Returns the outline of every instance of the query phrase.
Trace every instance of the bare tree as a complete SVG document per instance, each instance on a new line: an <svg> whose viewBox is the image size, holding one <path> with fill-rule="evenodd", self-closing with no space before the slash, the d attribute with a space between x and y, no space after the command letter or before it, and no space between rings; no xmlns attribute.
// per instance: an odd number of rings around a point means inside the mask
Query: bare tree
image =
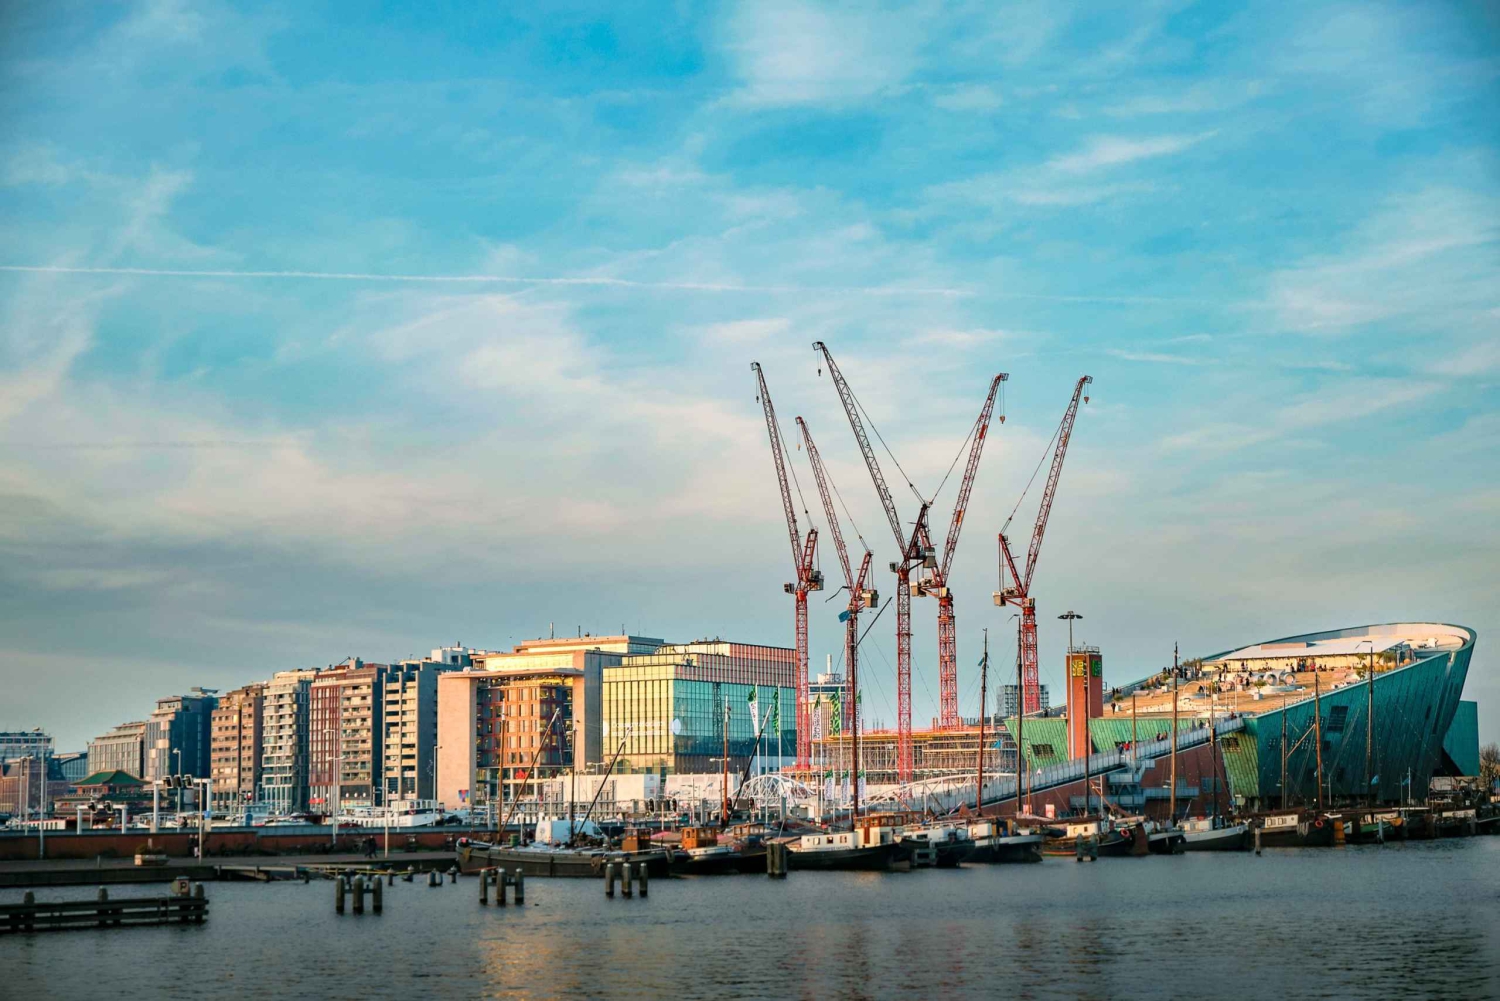
<svg viewBox="0 0 1500 1001"><path fill-rule="evenodd" d="M1493 788L1494 783L1500 779L1500 744L1492 742L1482 748L1480 754L1480 774L1487 788Z"/></svg>

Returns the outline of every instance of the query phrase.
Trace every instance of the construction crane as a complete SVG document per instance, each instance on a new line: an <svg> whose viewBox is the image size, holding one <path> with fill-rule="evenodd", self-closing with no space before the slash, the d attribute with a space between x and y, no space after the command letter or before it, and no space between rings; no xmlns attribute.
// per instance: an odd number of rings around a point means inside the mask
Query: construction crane
<svg viewBox="0 0 1500 1001"><path fill-rule="evenodd" d="M758 384L758 400L762 404L784 510L796 578L794 582L784 584L784 590L794 596L796 669L795 683L796 767L800 772L810 765L811 739L808 712L808 617L807 596L809 592L823 589L823 573L814 567L817 539L817 529L809 525L805 541L801 538L791 492L783 444L773 404L759 362L751 362Z"/></svg>
<svg viewBox="0 0 1500 1001"><path fill-rule="evenodd" d="M936 552L926 539L929 503L917 494L922 503L910 537L903 536L901 521L860 415L860 407L854 395L823 342L814 342L814 350L819 352L827 366L866 464L892 531L901 560L890 563L890 570L897 575L896 599L898 752L897 759L898 782L910 782L913 774L913 755L911 729L911 628L910 623L911 597L910 574L918 566L932 568L936 566Z"/></svg>
<svg viewBox="0 0 1500 1001"><path fill-rule="evenodd" d="M937 628L940 693L939 728L954 729L962 725L958 704L958 688L956 646L956 626L952 591L948 585L950 569L990 423L998 390L1008 378L1008 373L999 373L992 379L987 397L971 434L971 446L947 535L937 566L926 572L912 586L918 596L935 596L938 600Z"/></svg>
<svg viewBox="0 0 1500 1001"><path fill-rule="evenodd" d="M804 420L799 416L796 420L811 464L830 532L833 538L849 597L847 609L841 616L845 623L845 695L841 707L843 729L851 735L852 786L851 819L857 819L859 799L859 769L858 658L858 618L860 611L878 606L878 592L866 587L872 554L866 547L857 574L853 571L830 489L827 474L819 453Z"/></svg>
<svg viewBox="0 0 1500 1001"><path fill-rule="evenodd" d="M993 594L995 606L1012 605L1020 610L1019 649L1022 671L1022 715L1040 711L1040 693L1035 605L1031 590L1036 565L1080 401L1087 403L1089 398L1082 395L1084 387L1093 381L1087 374L1079 379L1055 436L1055 450L1030 542L1024 574L1018 572L1008 542L1009 517L999 533L999 548L1003 561L1000 573L1000 589ZM1007 570L1014 583L1008 587L1005 583Z"/></svg>

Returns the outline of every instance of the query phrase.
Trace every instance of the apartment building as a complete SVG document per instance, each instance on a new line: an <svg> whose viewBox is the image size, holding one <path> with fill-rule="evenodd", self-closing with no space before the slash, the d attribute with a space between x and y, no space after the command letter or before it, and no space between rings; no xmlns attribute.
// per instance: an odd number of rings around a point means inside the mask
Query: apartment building
<svg viewBox="0 0 1500 1001"><path fill-rule="evenodd" d="M263 742L265 683L254 683L232 691L222 697L211 718L210 774L214 808L222 810L235 810L255 800L260 783Z"/></svg>

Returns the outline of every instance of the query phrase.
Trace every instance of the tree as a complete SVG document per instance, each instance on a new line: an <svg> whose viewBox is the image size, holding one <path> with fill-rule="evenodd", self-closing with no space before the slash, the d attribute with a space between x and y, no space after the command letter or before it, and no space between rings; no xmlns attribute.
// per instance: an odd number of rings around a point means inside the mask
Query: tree
<svg viewBox="0 0 1500 1001"><path fill-rule="evenodd" d="M1493 788L1495 782L1500 779L1500 745L1493 742L1481 748L1480 757L1480 773L1486 788Z"/></svg>

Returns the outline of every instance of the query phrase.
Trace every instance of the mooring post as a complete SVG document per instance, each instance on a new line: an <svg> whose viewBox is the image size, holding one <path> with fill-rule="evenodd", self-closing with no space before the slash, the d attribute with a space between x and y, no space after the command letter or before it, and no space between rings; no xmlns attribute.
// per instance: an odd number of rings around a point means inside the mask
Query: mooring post
<svg viewBox="0 0 1500 1001"><path fill-rule="evenodd" d="M429 870L428 887L440 887L442 884L441 874L435 869Z"/></svg>
<svg viewBox="0 0 1500 1001"><path fill-rule="evenodd" d="M633 865L630 861L623 862L623 870L622 893L625 898L629 898L633 897Z"/></svg>
<svg viewBox="0 0 1500 1001"><path fill-rule="evenodd" d="M1095 835L1089 837L1088 841L1089 861L1096 861L1098 857L1099 845L1099 837Z"/></svg>
<svg viewBox="0 0 1500 1001"><path fill-rule="evenodd" d="M97 890L96 899L100 905L98 909L99 923L101 927L108 923L107 917L108 909L105 905L109 898L107 888L102 886Z"/></svg>
<svg viewBox="0 0 1500 1001"><path fill-rule="evenodd" d="M490 878L490 874L489 870L481 870L479 887L480 885L479 901L481 905L487 906L489 902L488 897L488 891Z"/></svg>
<svg viewBox="0 0 1500 1001"><path fill-rule="evenodd" d="M364 904L365 884L364 880L360 878L356 878L353 882L353 913L357 915L364 913Z"/></svg>
<svg viewBox="0 0 1500 1001"><path fill-rule="evenodd" d="M394 886L396 875L394 869L386 869L387 885Z"/></svg>
<svg viewBox="0 0 1500 1001"><path fill-rule="evenodd" d="M503 869L498 868L492 871L492 878L496 886L497 900L497 905L504 906L507 904L507 877Z"/></svg>
<svg viewBox="0 0 1500 1001"><path fill-rule="evenodd" d="M617 877L617 869L618 863L610 861L605 864L604 870L605 872L605 887L606 897L613 898L615 894L615 881Z"/></svg>
<svg viewBox="0 0 1500 1001"><path fill-rule="evenodd" d="M345 910L345 899L346 889L344 881L340 878L335 878L335 910L337 914L343 914Z"/></svg>
<svg viewBox="0 0 1500 1001"><path fill-rule="evenodd" d="M1258 825L1253 828L1253 834L1254 854L1259 857L1262 852L1262 828Z"/></svg>
<svg viewBox="0 0 1500 1001"><path fill-rule="evenodd" d="M512 881L514 888L514 895L515 903L519 905L524 904L524 870L519 867L514 870Z"/></svg>
<svg viewBox="0 0 1500 1001"><path fill-rule="evenodd" d="M375 914L381 914L383 910L383 884L378 876L373 879L371 888L372 898L372 909Z"/></svg>
<svg viewBox="0 0 1500 1001"><path fill-rule="evenodd" d="M649 889L648 866L646 862L642 861L637 866L639 895L643 898L647 898Z"/></svg>
<svg viewBox="0 0 1500 1001"><path fill-rule="evenodd" d="M408 868L402 876L403 881L408 882L412 882L415 874L415 867L409 864Z"/></svg>
<svg viewBox="0 0 1500 1001"><path fill-rule="evenodd" d="M1084 858L1084 838L1082 834L1075 837L1075 862L1082 862Z"/></svg>
<svg viewBox="0 0 1500 1001"><path fill-rule="evenodd" d="M450 883L456 884L460 871L457 865L455 863L449 870Z"/></svg>

